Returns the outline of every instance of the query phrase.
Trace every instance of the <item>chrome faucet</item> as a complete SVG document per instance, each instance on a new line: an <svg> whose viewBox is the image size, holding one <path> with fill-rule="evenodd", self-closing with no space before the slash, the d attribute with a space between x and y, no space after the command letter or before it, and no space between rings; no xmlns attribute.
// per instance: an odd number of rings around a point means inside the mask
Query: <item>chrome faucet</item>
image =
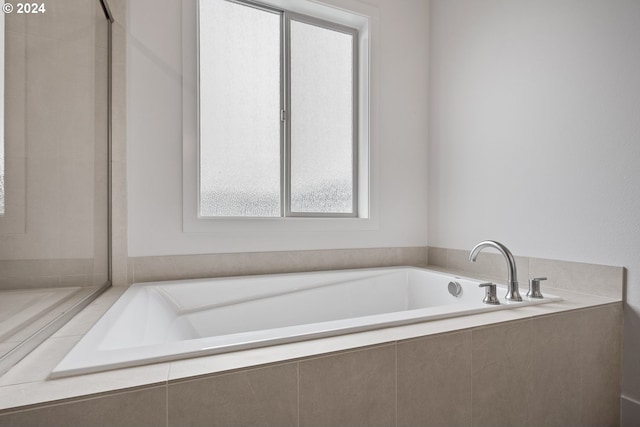
<svg viewBox="0 0 640 427"><path fill-rule="evenodd" d="M505 258L507 262L508 272L508 281L507 285L508 289L505 299L513 301L522 301L522 298L519 293L515 259L509 249L502 244L498 242L490 240L479 242L471 251L469 257L470 262L475 262L478 255L484 248L493 248L499 250Z"/></svg>

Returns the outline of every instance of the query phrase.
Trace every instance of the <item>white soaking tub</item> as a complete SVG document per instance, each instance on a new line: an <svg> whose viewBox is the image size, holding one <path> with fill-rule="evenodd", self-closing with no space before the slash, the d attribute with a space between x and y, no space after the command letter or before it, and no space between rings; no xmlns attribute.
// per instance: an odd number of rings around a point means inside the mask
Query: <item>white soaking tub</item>
<svg viewBox="0 0 640 427"><path fill-rule="evenodd" d="M140 283L132 285L65 357L53 371L50 377L56 377L253 348L477 313L556 301L560 298L545 294L545 299L529 299L523 296L524 302L508 302L503 299L507 289L497 286L501 305L489 305L482 302L486 290L478 287L480 281L415 267L391 267L335 271ZM450 281L461 284L461 293L456 297L448 291Z"/></svg>

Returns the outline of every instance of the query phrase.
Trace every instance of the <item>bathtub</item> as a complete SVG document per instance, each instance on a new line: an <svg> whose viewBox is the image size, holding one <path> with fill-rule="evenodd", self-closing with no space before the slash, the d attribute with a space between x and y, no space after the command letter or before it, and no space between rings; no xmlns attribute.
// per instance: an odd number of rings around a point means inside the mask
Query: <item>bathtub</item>
<svg viewBox="0 0 640 427"><path fill-rule="evenodd" d="M498 286L501 305L483 304L484 289L479 287L480 281L415 267L392 267L335 271L140 283L131 286L52 371L52 378L247 349L466 315L557 301L561 298L546 294L544 299L523 298L523 302L505 302L506 288ZM456 297L448 291L450 282L458 282L461 291Z"/></svg>

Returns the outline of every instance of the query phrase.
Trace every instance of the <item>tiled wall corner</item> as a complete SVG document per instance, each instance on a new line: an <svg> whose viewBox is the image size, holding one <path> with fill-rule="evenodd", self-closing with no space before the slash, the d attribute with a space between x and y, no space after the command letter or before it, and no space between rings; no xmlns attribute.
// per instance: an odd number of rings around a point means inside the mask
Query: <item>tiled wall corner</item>
<svg viewBox="0 0 640 427"><path fill-rule="evenodd" d="M619 398L621 391L622 305L617 303L601 307L580 311L581 333L580 341L581 391L581 426L615 426L620 425L620 417Z"/></svg>
<svg viewBox="0 0 640 427"><path fill-rule="evenodd" d="M619 426L620 365L622 312L620 303L591 308L473 329L473 395L472 402L474 426L584 426Z"/></svg>
<svg viewBox="0 0 640 427"><path fill-rule="evenodd" d="M624 279L624 268L620 267L527 257L515 256L517 273L521 291L528 289L528 280L535 277L548 277L547 281L543 282L542 287L554 288L600 296L621 300L623 295ZM504 282L507 276L507 267L503 256L497 253L481 252L475 262L468 261L469 251L447 248L427 247L429 265L445 268Z"/></svg>
<svg viewBox="0 0 640 427"><path fill-rule="evenodd" d="M531 273L534 277L544 276L549 278L545 285L551 287L622 300L623 292L624 268L620 267L553 260L530 258L529 260Z"/></svg>

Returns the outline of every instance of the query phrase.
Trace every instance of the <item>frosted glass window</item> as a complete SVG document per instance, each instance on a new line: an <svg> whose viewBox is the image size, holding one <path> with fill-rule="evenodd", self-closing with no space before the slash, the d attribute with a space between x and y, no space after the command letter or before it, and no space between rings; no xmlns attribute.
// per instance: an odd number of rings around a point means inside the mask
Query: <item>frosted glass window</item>
<svg viewBox="0 0 640 427"><path fill-rule="evenodd" d="M353 83L353 35L318 26L291 20L290 25L290 43L291 99L290 103L291 137L290 147L291 153L291 211L302 213L353 213L354 146Z"/></svg>
<svg viewBox="0 0 640 427"><path fill-rule="evenodd" d="M238 0L200 0L199 5L199 187L198 208L200 217L357 216L357 77L357 30L334 23L264 5Z"/></svg>
<svg viewBox="0 0 640 427"><path fill-rule="evenodd" d="M281 14L223 0L200 1L200 54L199 58L200 106L200 216L281 216L281 85L280 66Z"/></svg>

